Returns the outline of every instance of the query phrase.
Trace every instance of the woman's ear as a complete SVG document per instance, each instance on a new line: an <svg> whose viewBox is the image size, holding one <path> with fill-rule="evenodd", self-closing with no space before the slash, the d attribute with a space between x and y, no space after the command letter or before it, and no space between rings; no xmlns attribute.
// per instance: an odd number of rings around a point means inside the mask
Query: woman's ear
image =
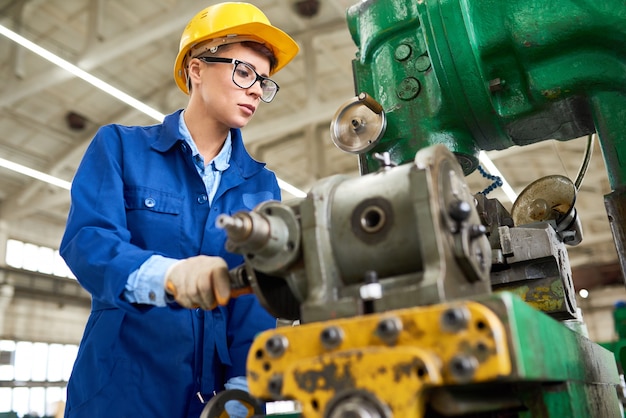
<svg viewBox="0 0 626 418"><path fill-rule="evenodd" d="M200 74L201 68L200 61L196 59L191 59L187 67L187 80L188 86L191 91L191 85L196 85L200 83Z"/></svg>

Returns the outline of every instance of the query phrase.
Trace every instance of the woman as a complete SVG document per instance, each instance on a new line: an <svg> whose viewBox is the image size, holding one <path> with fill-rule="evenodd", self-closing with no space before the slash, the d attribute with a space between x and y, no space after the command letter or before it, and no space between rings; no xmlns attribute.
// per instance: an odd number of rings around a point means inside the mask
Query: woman
<svg viewBox="0 0 626 418"><path fill-rule="evenodd" d="M228 269L242 263L241 257L224 251L225 233L214 226L217 215L251 209L264 200L281 198L275 175L250 157L244 148L240 130L249 122L261 101L270 102L279 88L269 77L297 55L298 45L286 34L273 26L259 9L248 3L221 3L204 9L193 18L183 32L174 71L176 83L190 97L186 108L167 116L161 124L145 127L112 125L101 127L84 155L72 185L72 203L60 252L84 288L92 294L91 312L68 387L66 417L198 418L207 399L225 388L245 386L245 359L255 334L275 326L275 321L251 294L229 300Z"/></svg>

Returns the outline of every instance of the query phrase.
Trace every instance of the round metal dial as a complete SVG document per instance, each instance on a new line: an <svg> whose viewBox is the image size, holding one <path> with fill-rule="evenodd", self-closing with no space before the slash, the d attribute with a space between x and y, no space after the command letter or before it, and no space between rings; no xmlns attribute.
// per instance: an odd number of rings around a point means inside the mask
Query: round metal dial
<svg viewBox="0 0 626 418"><path fill-rule="evenodd" d="M374 107L370 102L373 101L368 95L366 100L360 95L343 104L335 114L331 123L331 138L334 144L343 151L356 154L360 154L371 150L382 137L385 131L386 125L386 120L385 113L376 102ZM371 109L380 110L377 112Z"/></svg>

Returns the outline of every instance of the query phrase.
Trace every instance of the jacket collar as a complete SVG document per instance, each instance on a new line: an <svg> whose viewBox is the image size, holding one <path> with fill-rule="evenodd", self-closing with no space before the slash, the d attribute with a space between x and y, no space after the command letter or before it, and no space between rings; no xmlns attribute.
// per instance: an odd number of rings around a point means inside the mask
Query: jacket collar
<svg viewBox="0 0 626 418"><path fill-rule="evenodd" d="M232 149L231 160L230 159L231 167L229 168L236 170L239 175L244 179L251 177L263 168L266 164L254 160L248 153L244 145L240 129L232 128L231 131ZM179 133L178 125L182 109L180 109L175 112L166 116L161 124L162 128L158 136L152 144L152 148L160 152L166 152L176 145L179 141L185 141L181 137Z"/></svg>

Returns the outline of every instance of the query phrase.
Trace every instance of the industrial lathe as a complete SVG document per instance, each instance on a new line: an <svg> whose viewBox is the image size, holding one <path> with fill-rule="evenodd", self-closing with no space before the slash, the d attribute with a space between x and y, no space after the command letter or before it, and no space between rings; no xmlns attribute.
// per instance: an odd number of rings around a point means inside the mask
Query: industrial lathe
<svg viewBox="0 0 626 418"><path fill-rule="evenodd" d="M613 353L588 339L575 296L566 246L579 244L584 236L574 203L579 182L557 175L532 180L510 209L483 193L469 190L465 177L479 167L479 151L500 150L550 139L565 141L592 135L598 136L612 191L604 199L621 265L625 268L626 216L626 5L623 0L363 0L347 9L347 25L358 51L353 60L355 95L336 111L328 136L341 150L358 155L360 176L337 175L317 181L304 198L261 204L252 211L221 215L218 222L228 236L227 249L245 256L241 273L264 305L275 317L299 321L299 325L280 327L257 336L247 359L250 397L261 402L295 400L302 418L538 417L610 418L623 416L619 372ZM219 416L207 409L203 416Z"/></svg>

